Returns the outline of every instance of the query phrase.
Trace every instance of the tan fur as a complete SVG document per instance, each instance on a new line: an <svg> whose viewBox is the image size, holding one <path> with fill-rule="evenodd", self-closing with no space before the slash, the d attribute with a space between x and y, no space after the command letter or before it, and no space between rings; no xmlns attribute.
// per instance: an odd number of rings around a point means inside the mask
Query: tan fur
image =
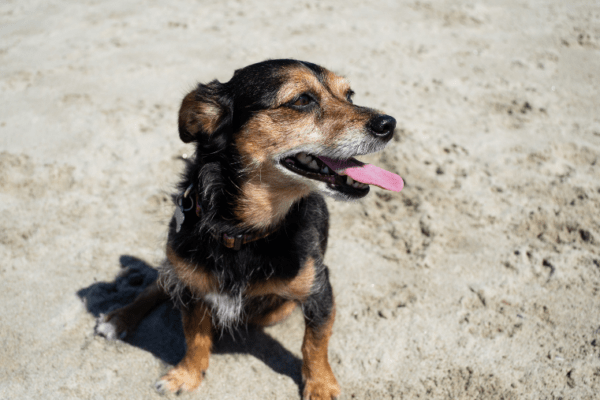
<svg viewBox="0 0 600 400"><path fill-rule="evenodd" d="M212 342L212 328L211 315L209 309L201 302L197 302L190 306L190 309L183 309L182 314L184 333L186 340L187 350L184 358L179 362L177 366L164 375L159 382L162 385L168 390L172 392L177 392L180 390L190 391L195 389L201 384L203 377L203 373L208 369Z"/></svg>
<svg viewBox="0 0 600 400"><path fill-rule="evenodd" d="M282 303L272 311L264 315L255 316L248 321L251 324L262 326L271 326L280 322L287 318L293 311L297 306L297 302L289 300ZM273 298L276 300L281 300L278 298Z"/></svg>
<svg viewBox="0 0 600 400"><path fill-rule="evenodd" d="M335 74L330 71L326 71L325 76L326 85L330 89L332 94L342 100L347 100L347 95L350 90L350 85L346 79Z"/></svg>
<svg viewBox="0 0 600 400"><path fill-rule="evenodd" d="M265 110L258 113L248 121L235 138L236 144L246 168L254 169L262 164L270 162L278 155L308 142L310 133L319 130L312 114L303 114L285 107ZM323 141L323 137L318 140Z"/></svg>
<svg viewBox="0 0 600 400"><path fill-rule="evenodd" d="M236 215L244 227L259 230L268 230L277 225L285 216L294 202L310 193L310 188L305 185L299 185L282 174L270 163L266 163L251 171L249 178L241 187L241 195L235 209Z"/></svg>
<svg viewBox="0 0 600 400"><path fill-rule="evenodd" d="M339 397L340 391L340 387L333 373L328 361L328 344L332 331L333 324L335 316L335 304L330 317L330 319L317 331L308 324L305 329L305 334L302 346L303 361L302 370L302 376L305 384L304 391L304 399L324 399L328 400Z"/></svg>
<svg viewBox="0 0 600 400"><path fill-rule="evenodd" d="M308 195L315 189L314 180L298 177L278 164L283 156L291 156L300 151L323 155L346 149L354 150L373 138L368 123L377 113L372 110L355 106L348 101L349 85L345 79L327 70L317 74L305 65L298 63L281 69L279 76L283 83L269 108L254 112L241 128L232 133L233 145L240 156L243 172L238 195L226 201L234 202L233 211L240 227L259 234L277 228L295 202ZM187 348L185 358L161 379L159 387L168 391L193 390L201 384L204 371L208 368L213 332L211 309L216 321L224 322L218 312L229 313L228 302L233 298L227 293L221 293L217 277L202 266L188 262L167 245L165 267L160 278L176 286L174 297L189 289L194 299L182 308L183 325ZM235 304L246 309L237 313L239 321L263 326L275 324L289 316L299 303L307 301L312 292L318 294L323 288L316 284L317 269L315 259L309 257L294 278L273 278L251 283ZM302 373L304 383L303 398L313 400L331 400L339 397L340 389L328 361L328 345L335 317L335 303L328 318L319 312L319 321L305 319L306 326L302 349L303 360ZM193 142L200 134L211 135L224 120L226 109L218 103L218 98L195 98L218 87L202 86L186 95L182 102L179 118L180 138L185 142ZM115 315L117 328L135 325L152 306L166 296L158 284L146 289L132 305L123 308ZM310 99L305 97L297 104L293 104L302 94L309 94ZM320 318L326 318L324 325Z"/></svg>
<svg viewBox="0 0 600 400"><path fill-rule="evenodd" d="M332 86L325 86L305 67L293 67L287 74L287 79L279 91L274 107L257 113L236 136L236 144L247 168L254 168L258 165L265 163L281 154L307 143L315 143L327 147L334 148L346 133L354 131L364 132L364 127L373 114L357 108L347 101L346 96L349 86L346 80L328 71L326 82ZM316 115L312 113L303 113L279 106L292 100L297 96L308 91L318 98L321 111Z"/></svg>
<svg viewBox="0 0 600 400"><path fill-rule="evenodd" d="M207 272L200 266L193 264L191 264L177 255L169 245L167 245L166 254L169 261L173 266L178 278L189 288L196 293L200 295L218 291L218 282L215 276L211 273Z"/></svg>
<svg viewBox="0 0 600 400"><path fill-rule="evenodd" d="M309 258L298 274L298 275L291 279L272 279L254 284L246 291L245 295L250 296L255 296L276 295L286 299L304 301L309 294L315 277L314 259Z"/></svg>
<svg viewBox="0 0 600 400"><path fill-rule="evenodd" d="M219 105L208 101L198 101L195 99L196 93L196 89L186 95L183 99L179 115L179 126L185 128L190 135L194 136L201 132L211 135L216 129L223 112ZM188 142L192 140L191 136L189 139L183 141Z"/></svg>
<svg viewBox="0 0 600 400"><path fill-rule="evenodd" d="M346 80L326 70L326 79L327 87L323 85L309 69L303 66L294 66L286 72L286 81L280 89L275 101L274 108L261 111L251 118L234 138L245 169L250 178L242 184L240 198L236 207L236 215L245 228L261 230L270 229L281 221L294 202L310 193L311 188L306 184L290 178L275 168L276 158L308 143L325 148L335 149L342 143L363 138L365 125L373 114L354 108L346 99L349 86ZM313 113L304 113L281 106L307 91L318 97L321 110L317 116Z"/></svg>
<svg viewBox="0 0 600 400"><path fill-rule="evenodd" d="M276 98L276 105L287 103L300 94L309 91L313 91L317 92L322 90L322 85L312 71L307 67L303 65L297 65L299 66L290 67L285 74L285 82L281 87Z"/></svg>

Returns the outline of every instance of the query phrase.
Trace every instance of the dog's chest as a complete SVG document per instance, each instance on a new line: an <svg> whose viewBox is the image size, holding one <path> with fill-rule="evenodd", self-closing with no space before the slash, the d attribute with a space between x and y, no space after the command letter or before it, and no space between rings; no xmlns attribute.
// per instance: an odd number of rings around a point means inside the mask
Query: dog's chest
<svg viewBox="0 0 600 400"><path fill-rule="evenodd" d="M210 293L203 296L204 300L210 305L212 314L217 320L219 324L225 327L236 325L241 321L243 312L243 297L240 295L236 296L226 293Z"/></svg>

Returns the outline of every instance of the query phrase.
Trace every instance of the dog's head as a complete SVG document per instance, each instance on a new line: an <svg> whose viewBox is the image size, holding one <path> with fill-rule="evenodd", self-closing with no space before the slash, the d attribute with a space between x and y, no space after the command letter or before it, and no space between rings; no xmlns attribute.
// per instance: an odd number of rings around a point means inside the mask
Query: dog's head
<svg viewBox="0 0 600 400"><path fill-rule="evenodd" d="M237 214L240 218L257 209L246 210L252 202L262 204L257 208L268 209L272 213L289 208L293 202L313 191L318 191L338 199L349 200L365 196L369 190L368 186L352 180L328 168L321 158L342 160L382 150L392 138L396 122L393 118L369 108L354 105L352 101L353 92L345 79L315 64L293 60L270 60L237 70L229 83L215 81L200 85L183 99L179 117L179 134L184 142L197 142L199 153L208 157L219 153L228 155L227 162L235 166L235 176L228 177L239 187L240 199Z"/></svg>

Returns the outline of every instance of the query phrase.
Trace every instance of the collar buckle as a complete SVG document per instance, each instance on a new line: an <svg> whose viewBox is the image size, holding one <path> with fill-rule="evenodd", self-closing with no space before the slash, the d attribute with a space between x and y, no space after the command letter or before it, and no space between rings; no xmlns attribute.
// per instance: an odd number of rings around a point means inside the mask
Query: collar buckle
<svg viewBox="0 0 600 400"><path fill-rule="evenodd" d="M239 251L240 250L243 243L243 241L244 235L242 234L235 236L233 248L235 251Z"/></svg>

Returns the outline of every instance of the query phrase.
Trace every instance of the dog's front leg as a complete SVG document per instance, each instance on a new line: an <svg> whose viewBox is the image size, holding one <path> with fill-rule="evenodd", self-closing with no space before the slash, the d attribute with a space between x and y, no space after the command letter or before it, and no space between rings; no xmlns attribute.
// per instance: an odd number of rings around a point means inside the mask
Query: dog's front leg
<svg viewBox="0 0 600 400"><path fill-rule="evenodd" d="M311 294L303 304L306 328L302 348L303 359L302 374L304 385L303 400L329 400L336 399L340 393L340 388L330 366L328 359L328 343L330 338L335 317L335 307L332 290L327 275L325 280L319 292Z"/></svg>
<svg viewBox="0 0 600 400"><path fill-rule="evenodd" d="M208 367L212 343L212 323L210 310L205 304L199 301L190 305L186 308L182 308L182 316L184 333L186 340L187 350L183 359L171 370L157 382L156 387L159 392L172 391L170 392L190 391L195 389L201 384L204 374Z"/></svg>

